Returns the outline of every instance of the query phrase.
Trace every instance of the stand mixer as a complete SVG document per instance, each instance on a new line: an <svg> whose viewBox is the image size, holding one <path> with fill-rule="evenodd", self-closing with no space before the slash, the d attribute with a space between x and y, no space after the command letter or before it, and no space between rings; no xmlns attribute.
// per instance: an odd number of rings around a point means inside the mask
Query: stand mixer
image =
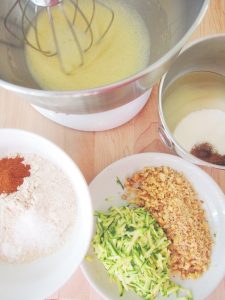
<svg viewBox="0 0 225 300"><path fill-rule="evenodd" d="M208 0L133 0L129 0L129 5L133 7L141 16L147 27L151 43L150 55L148 66L143 70L123 80L99 88L70 91L52 91L42 90L32 78L27 65L24 52L24 46L28 41L23 42L29 27L35 27L36 14L44 9L51 15L51 11L55 6L63 8L63 0L28 0L22 1L9 0L0 2L0 50L1 54L0 69L0 86L20 94L40 112L47 117L56 122L66 126L81 130L106 130L120 125L126 122L136 115L143 107L147 101L153 84L166 72L184 44L197 26L207 10ZM107 1L92 1L92 14L88 17L84 31L90 39L88 46L92 47L91 26L95 11L96 3L103 5L109 16L102 39L109 33L115 16ZM89 51L88 47L84 49L79 49L79 41L77 42L70 25L73 27L73 20L70 19L69 27L80 54L80 64L85 63L85 51ZM47 51L38 46L38 37L35 45L31 45L44 51L46 55L57 55L62 69L66 72L63 64L60 60L60 51L57 47L57 43L55 39L55 53ZM74 16L79 12L79 0L70 1L74 8ZM26 13L23 14L24 8Z"/></svg>

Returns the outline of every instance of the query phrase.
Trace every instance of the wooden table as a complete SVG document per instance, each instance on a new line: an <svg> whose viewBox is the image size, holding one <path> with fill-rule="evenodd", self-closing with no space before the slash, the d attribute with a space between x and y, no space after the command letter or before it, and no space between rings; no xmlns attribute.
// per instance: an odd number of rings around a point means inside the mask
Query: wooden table
<svg viewBox="0 0 225 300"><path fill-rule="evenodd" d="M31 131L46 137L56 143L68 153L75 161L79 166L89 183L101 170L114 161L130 154L144 152L169 152L160 141L157 132L158 124L157 99L157 85L156 85L148 103L139 115L127 124L119 128L105 132L93 133L80 132L57 125L43 117L28 104L20 100L12 93L0 89L0 127L9 127L20 128ZM102 299L90 286L82 274L79 269L62 289L48 299L60 300L100 300ZM211 4L206 17L193 36L192 39L209 34L225 32L225 0L212 0ZM211 169L205 169L217 182L225 193L225 172ZM225 278L214 292L207 300L221 300L225 299Z"/></svg>

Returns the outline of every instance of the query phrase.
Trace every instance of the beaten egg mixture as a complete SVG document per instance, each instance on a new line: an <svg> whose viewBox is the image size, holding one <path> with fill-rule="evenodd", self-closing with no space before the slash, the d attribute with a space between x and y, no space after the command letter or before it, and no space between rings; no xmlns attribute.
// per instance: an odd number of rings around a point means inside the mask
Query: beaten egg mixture
<svg viewBox="0 0 225 300"><path fill-rule="evenodd" d="M150 42L147 29L141 17L134 9L118 0L109 0L103 2L113 10L115 16L111 27L103 39L98 40L105 31L111 19L112 15L110 11L96 1L95 15L91 26L93 34L94 40L92 47L83 54L84 61L83 66L79 51L66 19L59 6L51 8L51 12L54 23L55 30L59 48L59 53L55 55L56 49L48 15L46 10L41 11L36 19L39 43L42 50L53 56L46 56L26 44L25 48L27 63L32 76L41 88L49 90L71 90L88 89L98 87L124 79L136 73L147 66L149 60ZM83 49L87 48L90 43L90 31L85 32L87 25L79 13L77 13L76 20L73 25L82 48ZM82 0L78 4L89 21L91 17L93 5L92 1L88 0ZM69 1L65 0L63 3L64 10L71 24L74 16L74 7ZM37 42L34 30L32 26L28 31L27 38L31 44L37 45ZM61 68L59 62L59 55L60 55L62 63Z"/></svg>

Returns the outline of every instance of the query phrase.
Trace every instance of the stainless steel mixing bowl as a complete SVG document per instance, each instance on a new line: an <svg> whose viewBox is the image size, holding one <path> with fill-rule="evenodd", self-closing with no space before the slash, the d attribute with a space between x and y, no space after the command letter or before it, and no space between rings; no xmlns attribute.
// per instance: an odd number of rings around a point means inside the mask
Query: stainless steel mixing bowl
<svg viewBox="0 0 225 300"><path fill-rule="evenodd" d="M162 140L166 146L183 158L195 164L221 169L225 170L225 166L209 163L194 156L184 149L176 140L173 134L174 129L181 119L188 115L190 113L202 109L219 109L225 112L225 103L218 105L217 102L208 101L201 102L201 105L197 104L193 105L193 99L197 100L197 97L192 99L188 102L186 98L182 99L182 104L183 105L171 102L170 105L170 120L166 117L165 108L166 95L169 88L175 80L181 77L185 74L192 72L204 71L222 75L225 76L225 34L217 34L219 35L208 36L194 42L185 49L182 52L164 76L161 81L159 89L159 113L161 124L159 128L159 133Z"/></svg>
<svg viewBox="0 0 225 300"><path fill-rule="evenodd" d="M129 0L129 5L133 6L140 13L144 20L148 29L151 43L150 56L148 66L143 70L137 74L129 78L103 87L90 90L72 91L59 92L55 91L45 91L40 89L31 77L27 67L24 52L24 45L6 31L3 20L15 0L1 0L0 6L0 86L22 95L31 103L39 107L58 112L69 114L84 114L104 112L121 106L132 101L145 93L165 73L182 47L199 23L206 12L209 0ZM9 22L18 36L21 34L21 15L18 8L10 17ZM30 19L34 13L31 4L29 9Z"/></svg>

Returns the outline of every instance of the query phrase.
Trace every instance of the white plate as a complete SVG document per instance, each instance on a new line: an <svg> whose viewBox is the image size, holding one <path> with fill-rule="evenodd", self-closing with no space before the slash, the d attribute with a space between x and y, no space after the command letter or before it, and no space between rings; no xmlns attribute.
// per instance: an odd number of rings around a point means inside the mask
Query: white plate
<svg viewBox="0 0 225 300"><path fill-rule="evenodd" d="M205 202L203 204L213 237L215 242L213 247L212 260L208 271L198 280L191 280L179 281L183 286L191 289L195 300L203 300L212 292L223 278L225 274L225 257L224 253L225 245L225 196L218 186L210 176L198 167L189 163L178 157L170 155L158 153L145 153L127 157L114 163L101 172L90 184L90 190L92 197L94 210L100 210L105 211L111 206L120 206L127 203L119 198L123 192L121 187L116 182L117 175L122 182L136 171L143 169L144 167L159 166L169 166L184 174L188 180L192 183L199 196ZM110 281L106 271L102 265L95 257L90 247L89 253L94 257L92 262L85 261L82 265L83 271L91 285L106 299L111 299L113 300L120 299L118 289L116 284ZM122 300L136 300L141 298L130 292L122 296ZM108 197L108 201L104 200Z"/></svg>

